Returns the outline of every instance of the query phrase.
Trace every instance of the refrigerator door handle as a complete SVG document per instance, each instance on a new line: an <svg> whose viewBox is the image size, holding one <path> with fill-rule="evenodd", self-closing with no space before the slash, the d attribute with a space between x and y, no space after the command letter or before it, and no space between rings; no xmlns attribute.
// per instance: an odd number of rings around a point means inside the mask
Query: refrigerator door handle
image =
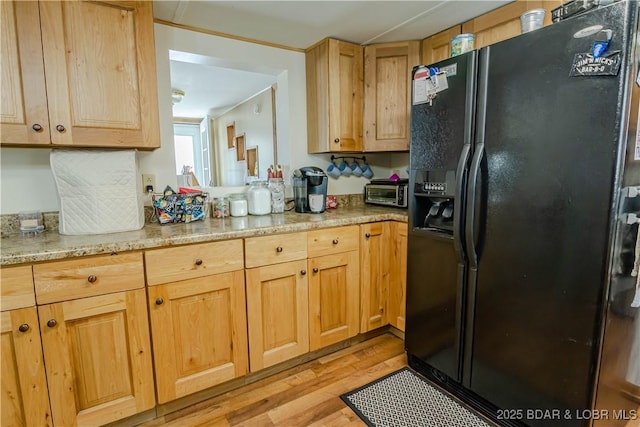
<svg viewBox="0 0 640 427"><path fill-rule="evenodd" d="M460 155L456 173L456 179L455 198L457 205L454 210L453 230L454 240L454 246L455 250L458 255L460 263L464 263L465 259L464 244L461 231L462 231L463 211L462 209L464 205L462 202L463 198L463 190L465 186L465 182L466 177L465 173L470 155L470 144L464 144Z"/></svg>
<svg viewBox="0 0 640 427"><path fill-rule="evenodd" d="M476 270L478 266L478 258L475 246L476 237L475 236L475 220L476 198L477 197L476 190L478 180L478 176L480 172L480 167L484 154L484 143L478 143L471 164L469 178L469 182L467 194L466 230L465 228L467 253L469 258L470 268Z"/></svg>

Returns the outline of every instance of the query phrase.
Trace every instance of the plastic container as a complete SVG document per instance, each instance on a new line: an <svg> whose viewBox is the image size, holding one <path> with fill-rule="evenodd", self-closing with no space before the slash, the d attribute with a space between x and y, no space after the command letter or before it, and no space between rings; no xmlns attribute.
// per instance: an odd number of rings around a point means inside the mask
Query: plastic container
<svg viewBox="0 0 640 427"><path fill-rule="evenodd" d="M18 215L20 226L20 231L23 233L41 233L44 229L43 220L42 215L40 211L21 211Z"/></svg>
<svg viewBox="0 0 640 427"><path fill-rule="evenodd" d="M230 201L228 197L218 197L213 200L213 218L223 218L229 216L229 207Z"/></svg>
<svg viewBox="0 0 640 427"><path fill-rule="evenodd" d="M251 215L266 215L271 213L271 194L266 181L253 181L247 193L248 205L248 213Z"/></svg>
<svg viewBox="0 0 640 427"><path fill-rule="evenodd" d="M230 212L231 216L236 217L240 217L248 215L248 204L246 196L244 193L235 193L230 195L229 199L230 207Z"/></svg>
<svg viewBox="0 0 640 427"><path fill-rule="evenodd" d="M539 9L533 9L528 11L521 15L520 19L521 21L521 32L522 34L542 28L544 23L544 19L546 10L541 8Z"/></svg>
<svg viewBox="0 0 640 427"><path fill-rule="evenodd" d="M470 33L464 33L456 36L452 38L451 43L451 57L452 57L474 50L474 35Z"/></svg>
<svg viewBox="0 0 640 427"><path fill-rule="evenodd" d="M270 178L268 186L271 193L271 213L283 213L285 208L285 186L282 178Z"/></svg>

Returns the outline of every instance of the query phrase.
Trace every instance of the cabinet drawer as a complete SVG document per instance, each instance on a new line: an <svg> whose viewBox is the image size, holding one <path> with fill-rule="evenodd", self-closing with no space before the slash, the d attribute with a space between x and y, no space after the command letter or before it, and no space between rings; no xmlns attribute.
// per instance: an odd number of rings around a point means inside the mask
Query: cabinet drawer
<svg viewBox="0 0 640 427"><path fill-rule="evenodd" d="M345 226L333 228L317 230L308 232L308 258L344 252L347 251L358 250L359 246L359 226Z"/></svg>
<svg viewBox="0 0 640 427"><path fill-rule="evenodd" d="M131 252L129 253L99 256L47 263L33 266L36 296L38 304L44 304L58 302L91 296L101 295L144 287L144 274L142 252Z"/></svg>
<svg viewBox="0 0 640 427"><path fill-rule="evenodd" d="M223 273L244 269L242 239L231 240L145 251L145 256L147 279L147 285L155 285Z"/></svg>
<svg viewBox="0 0 640 427"><path fill-rule="evenodd" d="M245 239L245 257L246 267L250 268L267 265L305 259L307 258L307 232L298 232L300 233L281 234L269 236L264 236Z"/></svg>
<svg viewBox="0 0 640 427"><path fill-rule="evenodd" d="M31 266L22 266L20 267L3 267L0 271L0 305L1 311L11 310L26 307L35 306L35 299L32 272Z"/></svg>

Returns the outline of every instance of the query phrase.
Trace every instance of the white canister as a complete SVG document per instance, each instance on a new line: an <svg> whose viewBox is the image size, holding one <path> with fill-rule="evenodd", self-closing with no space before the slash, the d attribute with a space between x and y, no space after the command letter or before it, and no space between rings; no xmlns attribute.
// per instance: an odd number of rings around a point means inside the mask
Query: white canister
<svg viewBox="0 0 640 427"><path fill-rule="evenodd" d="M248 213L252 215L265 215L271 213L271 194L266 181L253 181L247 193L248 205Z"/></svg>
<svg viewBox="0 0 640 427"><path fill-rule="evenodd" d="M235 194L231 194L229 198L230 212L231 216L236 217L246 216L248 213L248 205L246 196L242 193L237 193Z"/></svg>

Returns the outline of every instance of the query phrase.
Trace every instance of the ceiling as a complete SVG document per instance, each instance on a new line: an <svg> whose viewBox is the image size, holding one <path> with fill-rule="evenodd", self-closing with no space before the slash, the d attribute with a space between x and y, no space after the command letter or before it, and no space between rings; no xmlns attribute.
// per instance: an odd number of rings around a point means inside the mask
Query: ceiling
<svg viewBox="0 0 640 427"><path fill-rule="evenodd" d="M305 49L326 37L332 37L363 45L406 40L419 40L506 4L509 0L356 1L248 1L154 0L154 18L161 20L204 29L237 37L280 46L284 48ZM243 85L235 84L236 78L228 69L210 65L185 62L176 66L172 60L172 84L186 93L183 102L174 106L174 116L194 117L195 111L201 111L203 103L218 111L223 110L239 103L257 92L249 93L255 88L246 88L246 75L237 75L237 81L243 81ZM272 76L253 76L261 81L274 80ZM183 83L188 81L197 89L192 89ZM213 88L214 82L225 82ZM196 80L206 78L207 84ZM244 85L246 90L239 90Z"/></svg>

